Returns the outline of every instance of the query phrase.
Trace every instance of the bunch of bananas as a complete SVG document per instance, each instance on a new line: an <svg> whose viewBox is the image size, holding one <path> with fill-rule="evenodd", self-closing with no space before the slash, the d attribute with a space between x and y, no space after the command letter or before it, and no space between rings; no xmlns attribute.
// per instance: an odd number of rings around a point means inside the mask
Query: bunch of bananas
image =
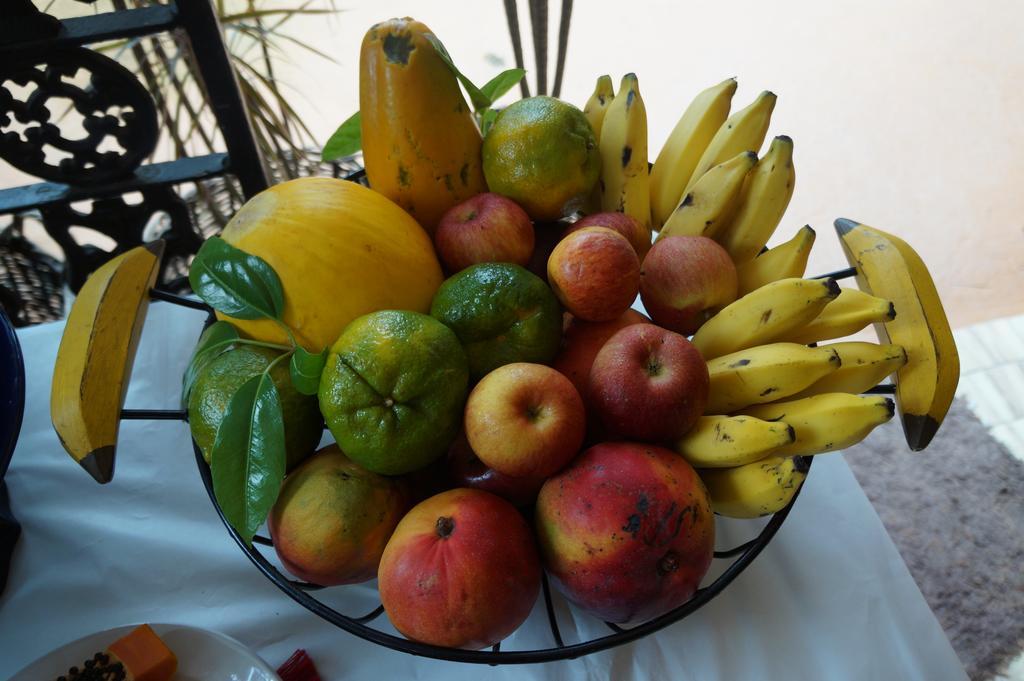
<svg viewBox="0 0 1024 681"><path fill-rule="evenodd" d="M603 169L593 205L630 214L659 233L658 239L679 235L710 237L727 251L737 269L738 299L705 322L691 339L708 362L711 389L705 417L674 447L699 469L719 514L750 518L778 511L788 504L806 476L808 456L840 449L859 442L875 427L891 419L898 407L910 448L923 449L933 437L950 404L960 374L956 348L933 281L919 256L902 239L848 220L838 220L835 225L850 263L855 269L859 288L841 288L834 279L803 279L816 234L809 225L770 250L766 246L781 221L794 191L793 139L776 135L760 159L777 96L763 91L747 107L729 115L737 81L728 79L699 93L683 113L648 172L646 115L635 75L628 74L615 95L610 77L602 76L585 110L600 140ZM873 323L883 343L845 341L818 345L857 333ZM894 375L896 400L864 393Z"/></svg>
<svg viewBox="0 0 1024 681"><path fill-rule="evenodd" d="M787 505L805 478L807 467L802 457L843 449L858 442L895 414L895 403L885 396L863 394L891 375L896 375L896 391L911 447L923 448L947 409L956 384L955 350L944 317L935 334L923 310L942 311L922 303L918 285L902 293L898 260L887 258L884 278L876 259L890 250L860 240L853 246L864 265L865 283L891 296L883 298L854 289L841 289L833 279L785 278L770 282L739 298L702 326L692 339L707 359L711 388L705 416L676 446L676 450L700 471L718 513L743 519L775 512ZM854 341L819 344L854 333L875 323L891 342L886 344ZM944 354L948 360L940 370L933 358ZM843 239L858 229L866 233L870 229L860 226L848 230ZM896 315L902 304L909 310L907 316ZM918 269L918 281L927 272Z"/></svg>
<svg viewBox="0 0 1024 681"><path fill-rule="evenodd" d="M718 514L748 518L775 512L787 505L802 483L808 469L802 457L843 449L861 440L877 426L890 420L896 407L889 397L862 394L907 363L907 353L902 345L850 341L817 345L821 342L851 334L872 323L884 323L893 319L894 303L853 289L841 289L833 279L784 278L765 284L730 304L700 328L692 339L707 360L711 387L704 417L674 448L700 471Z"/></svg>
<svg viewBox="0 0 1024 681"><path fill-rule="evenodd" d="M750 105L730 116L731 101L738 85L733 78L700 92L682 115L651 167L648 162L646 112L635 73L624 76L616 95L609 75L601 76L584 110L599 140L603 168L598 188L600 210L625 212L660 233L658 239L673 235L701 235L713 238L727 250L738 265L755 260L771 236L787 208L795 186L792 139L784 135L775 137L764 156L757 158L768 129L777 96L770 92L761 92ZM794 245L769 259L776 269L786 267L798 277L810 248L805 234ZM755 268L745 277L749 287L758 282L759 268Z"/></svg>

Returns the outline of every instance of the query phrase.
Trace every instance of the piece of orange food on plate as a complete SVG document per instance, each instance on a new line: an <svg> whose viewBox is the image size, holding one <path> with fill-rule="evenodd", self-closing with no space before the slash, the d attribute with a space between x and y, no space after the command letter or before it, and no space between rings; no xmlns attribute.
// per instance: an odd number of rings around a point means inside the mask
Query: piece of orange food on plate
<svg viewBox="0 0 1024 681"><path fill-rule="evenodd" d="M97 653L81 667L72 667L66 676L59 677L58 681L168 681L177 671L177 659L175 655L159 637L148 624L142 624L110 645L103 651Z"/></svg>

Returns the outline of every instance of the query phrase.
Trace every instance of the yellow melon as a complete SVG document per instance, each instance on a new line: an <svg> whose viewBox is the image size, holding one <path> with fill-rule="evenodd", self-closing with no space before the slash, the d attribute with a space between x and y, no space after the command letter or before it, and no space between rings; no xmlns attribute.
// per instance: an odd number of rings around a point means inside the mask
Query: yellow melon
<svg viewBox="0 0 1024 681"><path fill-rule="evenodd" d="M429 236L409 214L385 196L355 183L331 178L301 178L273 186L249 200L228 223L221 236L232 245L267 261L281 278L285 299L284 322L294 330L298 342L314 352L332 344L351 319L380 309L398 309L428 312L434 293L444 279ZM243 333L262 341L286 343L288 338L279 325L270 320L240 320L217 314L237 325Z"/></svg>

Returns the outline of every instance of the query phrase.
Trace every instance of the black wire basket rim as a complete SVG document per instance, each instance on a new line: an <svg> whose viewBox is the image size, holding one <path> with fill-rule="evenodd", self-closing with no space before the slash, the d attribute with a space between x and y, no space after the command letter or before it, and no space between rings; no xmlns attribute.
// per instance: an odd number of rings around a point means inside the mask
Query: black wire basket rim
<svg viewBox="0 0 1024 681"><path fill-rule="evenodd" d="M193 447L198 469L211 502L225 527L241 550L263 574L289 597L321 618L358 637L385 647L412 655L447 661L480 664L530 664L573 659L629 643L665 628L695 612L722 592L760 553L777 533L799 496L802 484L786 507L775 513L755 538L733 549L715 553L718 558L739 554L738 558L710 584L697 590L690 600L665 614L629 629L609 625L614 633L579 643L535 650L500 651L500 643L488 651L451 648L422 643L393 635L363 624L383 612L382 606L365 616L356 618L344 615L321 602L297 586L264 557L254 544L248 545L226 519L215 497L210 469L194 439ZM558 644L562 643L551 605L547 574L543 573L544 594L553 636ZM813 457L804 457L809 469Z"/></svg>

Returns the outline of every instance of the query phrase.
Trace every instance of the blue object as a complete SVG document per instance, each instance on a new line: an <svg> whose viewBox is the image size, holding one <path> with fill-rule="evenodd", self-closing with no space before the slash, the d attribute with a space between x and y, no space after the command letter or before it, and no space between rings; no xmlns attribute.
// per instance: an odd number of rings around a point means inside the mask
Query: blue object
<svg viewBox="0 0 1024 681"><path fill-rule="evenodd" d="M8 576L10 560L22 529L11 509L4 478L15 448L21 426L25 399L25 373L22 352L13 327L4 310L0 307L0 594L4 589Z"/></svg>

